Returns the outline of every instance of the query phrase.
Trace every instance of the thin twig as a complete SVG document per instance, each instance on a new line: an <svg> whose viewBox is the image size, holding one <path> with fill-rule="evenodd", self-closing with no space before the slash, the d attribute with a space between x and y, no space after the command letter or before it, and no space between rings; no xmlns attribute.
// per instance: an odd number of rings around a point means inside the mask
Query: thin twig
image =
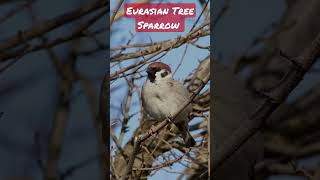
<svg viewBox="0 0 320 180"><path fill-rule="evenodd" d="M115 9L111 18L110 19L110 25L111 27L114 21L114 19L119 10L121 6L124 1L125 0L119 0Z"/></svg>
<svg viewBox="0 0 320 180"><path fill-rule="evenodd" d="M85 36L84 31L102 17L108 10L108 8L103 8L102 12L101 12L94 16L84 23L79 25L71 34L64 37L57 38L53 40L45 42L47 43L45 44L41 43L38 45L34 45L27 50L26 52L24 48L18 48L13 50L13 51L0 54L0 62L3 61L19 56L23 56L29 53L38 51L44 49L51 48L58 45L62 44L81 37ZM24 39L26 35L25 35L21 32L20 31L19 38L19 43L21 40L21 44L27 42L27 39ZM1 53L1 48L0 51Z"/></svg>
<svg viewBox="0 0 320 180"><path fill-rule="evenodd" d="M103 1L99 0L97 0L92 3L87 4L77 9L62 15L56 17L50 20L45 21L40 23L40 24L33 26L29 29L22 32L20 32L16 35L7 39L7 40L2 43L0 43L0 52L2 52L7 49L12 48L18 45L23 43L23 41L27 41L46 33L59 27L65 24L75 20L85 15L103 7L108 6L108 1L104 0Z"/></svg>
<svg viewBox="0 0 320 180"><path fill-rule="evenodd" d="M177 48L184 44L184 43L192 40L193 39L209 35L210 34L210 30L206 29L202 29L207 26L208 26L210 22L206 21L200 26L186 35L187 36L178 37L169 41L164 41L161 44L157 43L157 44L144 49L145 50L140 50L138 51L125 54L122 54L111 57L111 62L113 62L122 61L139 57L147 55L161 52L166 51L173 48Z"/></svg>
<svg viewBox="0 0 320 180"><path fill-rule="evenodd" d="M153 170L157 170L165 167L170 166L175 163L179 161L188 153L189 153L190 150L189 148L189 151L187 152L175 159L167 161L162 164L151 167L143 168L134 168L131 170L138 171Z"/></svg>

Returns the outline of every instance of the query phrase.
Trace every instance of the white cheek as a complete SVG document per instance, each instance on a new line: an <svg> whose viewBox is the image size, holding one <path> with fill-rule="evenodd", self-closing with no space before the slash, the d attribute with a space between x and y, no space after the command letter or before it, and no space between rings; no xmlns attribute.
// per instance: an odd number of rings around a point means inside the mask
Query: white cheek
<svg viewBox="0 0 320 180"><path fill-rule="evenodd" d="M173 76L169 73L164 77L161 76L161 74L167 71L165 70L161 70L155 73L156 79L155 77L156 80L165 79L169 79Z"/></svg>
<svg viewBox="0 0 320 180"><path fill-rule="evenodd" d="M161 76L162 70L155 73L156 78L154 79L161 79L162 77Z"/></svg>

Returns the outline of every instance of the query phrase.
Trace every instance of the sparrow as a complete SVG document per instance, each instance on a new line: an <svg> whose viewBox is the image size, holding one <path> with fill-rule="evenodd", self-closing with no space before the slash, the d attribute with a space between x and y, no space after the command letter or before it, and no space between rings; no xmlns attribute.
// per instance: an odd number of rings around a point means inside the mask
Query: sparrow
<svg viewBox="0 0 320 180"><path fill-rule="evenodd" d="M173 79L170 66L161 62L154 62L149 64L146 71L147 73L147 78L142 87L141 96L142 101L142 105L145 111L149 116L158 121L161 121L175 114L188 99L190 95L188 90L186 88L182 83L178 81ZM174 123L177 128L181 134L187 148L195 145L196 143L189 131L188 126L189 119L188 117L192 110L191 104L190 104L175 118Z"/></svg>

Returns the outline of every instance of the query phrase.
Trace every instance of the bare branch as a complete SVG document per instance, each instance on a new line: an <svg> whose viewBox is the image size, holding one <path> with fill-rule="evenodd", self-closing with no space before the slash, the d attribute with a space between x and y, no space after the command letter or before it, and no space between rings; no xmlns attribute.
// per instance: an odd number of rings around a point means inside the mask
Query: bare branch
<svg viewBox="0 0 320 180"><path fill-rule="evenodd" d="M271 114L287 97L291 92L300 82L305 74L310 68L314 63L319 56L320 52L320 34L319 33L311 45L299 59L290 60L293 64L287 73L283 78L277 87L271 92L266 94L266 99L262 105L252 115L248 121L247 121L232 134L229 139L224 142L226 142L217 149L213 164L213 170L215 170L219 167L238 149L253 135L258 131L263 123Z"/></svg>

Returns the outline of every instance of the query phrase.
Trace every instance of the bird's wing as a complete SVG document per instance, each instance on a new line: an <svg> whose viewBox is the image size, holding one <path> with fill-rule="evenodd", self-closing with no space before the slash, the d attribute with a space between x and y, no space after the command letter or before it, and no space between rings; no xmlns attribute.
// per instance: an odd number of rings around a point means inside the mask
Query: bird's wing
<svg viewBox="0 0 320 180"><path fill-rule="evenodd" d="M182 90L178 93L180 93L179 95L183 96L183 98L187 99L190 95L189 91L187 89L181 82L176 80L171 80L173 81L169 81L170 85L176 88Z"/></svg>
<svg viewBox="0 0 320 180"><path fill-rule="evenodd" d="M141 90L141 94L140 95L141 99L142 107L144 107L145 103L144 95L145 85L144 83Z"/></svg>
<svg viewBox="0 0 320 180"><path fill-rule="evenodd" d="M175 98L179 99L179 102L182 102L181 105L185 102L189 100L190 94L186 87L180 82L175 80L172 80L171 82L173 87L176 89L179 89L179 91L174 94ZM187 115L188 117L188 113L192 111L192 108L191 103L190 105L186 107L185 112L187 113L186 117Z"/></svg>

